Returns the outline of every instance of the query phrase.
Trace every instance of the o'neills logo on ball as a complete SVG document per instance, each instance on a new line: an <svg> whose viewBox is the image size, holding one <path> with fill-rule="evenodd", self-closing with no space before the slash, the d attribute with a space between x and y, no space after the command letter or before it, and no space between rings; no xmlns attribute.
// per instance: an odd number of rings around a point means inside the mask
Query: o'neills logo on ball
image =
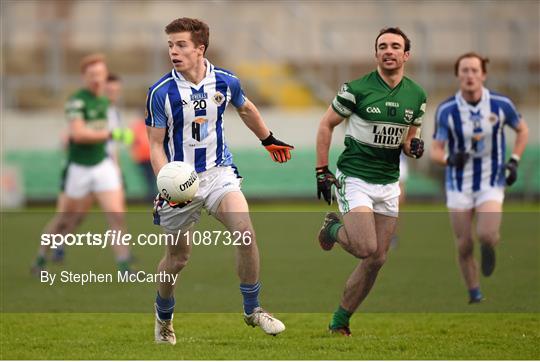
<svg viewBox="0 0 540 362"><path fill-rule="evenodd" d="M188 180L180 185L179 186L180 191L184 191L188 188L193 185L193 184L197 178L197 173L194 171L193 171L190 176Z"/></svg>
<svg viewBox="0 0 540 362"><path fill-rule="evenodd" d="M374 137L372 142L377 145L392 146L396 146L401 143L405 128L401 127L397 127L382 125L374 125L372 131Z"/></svg>

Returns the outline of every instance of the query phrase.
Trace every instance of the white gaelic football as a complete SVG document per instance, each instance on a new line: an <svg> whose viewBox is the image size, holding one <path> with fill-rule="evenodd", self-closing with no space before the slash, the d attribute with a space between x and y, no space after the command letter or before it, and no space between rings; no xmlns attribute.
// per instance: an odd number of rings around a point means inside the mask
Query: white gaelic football
<svg viewBox="0 0 540 362"><path fill-rule="evenodd" d="M157 176L157 186L161 195L165 200L173 202L183 202L190 201L194 198L199 186L199 179L197 174L193 167L185 162L177 161L173 161L162 167Z"/></svg>

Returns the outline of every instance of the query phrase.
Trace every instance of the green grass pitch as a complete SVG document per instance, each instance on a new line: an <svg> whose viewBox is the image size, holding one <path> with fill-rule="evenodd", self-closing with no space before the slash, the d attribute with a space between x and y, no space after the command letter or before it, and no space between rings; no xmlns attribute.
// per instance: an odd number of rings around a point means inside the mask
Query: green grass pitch
<svg viewBox="0 0 540 362"><path fill-rule="evenodd" d="M357 317L352 324L354 335L350 338L332 336L325 332L323 327L328 321L328 315L317 313L300 314L286 313L279 315L289 327L281 336L272 337L244 325L240 314L195 314L179 315L176 320L177 338L176 347L153 344L152 324L153 320L150 314L49 314L22 315L12 314L3 316L2 339L2 358L13 359L192 359L323 359L328 360L351 359L477 359L539 359L539 316L532 314L368 314Z"/></svg>
<svg viewBox="0 0 540 362"><path fill-rule="evenodd" d="M353 337L346 338L329 335L326 330L332 312L337 306L344 281L358 261L338 248L330 252L322 252L316 244L315 237L326 208L323 204L252 204L253 217L261 253L262 304L287 324L287 330L275 338L244 324L241 313L241 299L234 270L234 250L229 247L194 247L190 264L181 274L181 282L177 289L177 305L175 319L178 343L174 346L154 345L152 305L156 287L151 284L123 285L66 285L44 286L29 275L29 266L35 253L41 231L51 214L49 208L33 208L21 213L3 213L1 223L1 299L0 358L5 359L326 359L540 359L540 230L538 205L506 204L500 244L497 250L497 267L493 276L481 279L485 302L471 306L467 304L467 294L459 274L447 213L438 205L407 204L400 220L398 248L392 250L373 290L351 322ZM64 265L51 265L52 273L62 270L114 272L114 264L110 250L87 247L70 247ZM132 207L128 217L129 230L132 234L157 232L145 207ZM134 248L139 270L153 271L163 251L163 247L145 247ZM102 214L92 213L80 231L103 231L105 227ZM201 230L219 227L205 216L201 223Z"/></svg>

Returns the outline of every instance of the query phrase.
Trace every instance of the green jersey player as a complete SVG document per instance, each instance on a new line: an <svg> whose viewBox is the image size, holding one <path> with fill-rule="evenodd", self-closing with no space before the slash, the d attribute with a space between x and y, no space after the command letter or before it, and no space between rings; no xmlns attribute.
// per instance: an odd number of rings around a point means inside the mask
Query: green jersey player
<svg viewBox="0 0 540 362"><path fill-rule="evenodd" d="M129 144L132 139L132 131L118 128L109 129L108 118L109 100L106 96L108 69L103 55L91 54L81 60L81 74L85 85L68 99L65 108L69 131L67 165L63 173L61 191L58 202L56 215L46 227L45 234L66 234L72 232L81 222L93 199L97 200L107 217L111 230L125 230L124 213L125 203L119 167L106 152L106 143L111 139ZM127 245L113 245L119 271L129 271L130 251ZM39 249L38 256L31 272L38 275L46 268L46 256L50 245L41 244Z"/></svg>
<svg viewBox="0 0 540 362"><path fill-rule="evenodd" d="M334 184L337 189L337 201L343 217L342 222L336 213L328 213L319 234L320 245L325 250L330 250L336 242L357 258L363 259L347 280L341 302L329 326L330 331L350 336L349 318L369 293L384 262L397 221L400 190L399 185L399 160L402 149L408 157L420 158L424 150L423 140L416 138L426 106L426 93L421 87L404 75L404 63L409 59L410 41L399 28L387 28L380 31L375 42L376 70L356 80L344 84L321 120L317 136L317 165L316 170L318 197L322 195L328 203L332 202L331 188ZM347 120L344 152L339 157L336 177L328 168L328 153L333 130L342 120Z"/></svg>
<svg viewBox="0 0 540 362"><path fill-rule="evenodd" d="M108 129L107 122L107 112L109 105L109 101L105 96L93 94L89 89L83 88L71 96L66 105L66 114L69 120L73 120L78 118L85 122L85 126L97 130L104 130ZM75 163L83 165L92 166L97 164L104 160L107 156L105 147L107 139L94 143L77 143L70 139L68 151L68 160Z"/></svg>

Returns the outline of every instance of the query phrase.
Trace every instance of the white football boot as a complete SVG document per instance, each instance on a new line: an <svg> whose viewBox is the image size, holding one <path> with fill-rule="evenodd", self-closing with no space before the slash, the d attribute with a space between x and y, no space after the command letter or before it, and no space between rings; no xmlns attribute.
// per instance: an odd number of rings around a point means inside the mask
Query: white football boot
<svg viewBox="0 0 540 362"><path fill-rule="evenodd" d="M267 334L275 336L285 330L285 325L281 321L274 317L269 313L264 310L260 307L254 309L253 313L248 315L244 314L244 320L246 324L253 327L258 326Z"/></svg>
<svg viewBox="0 0 540 362"><path fill-rule="evenodd" d="M155 318L155 342L161 344L167 344L176 345L176 338L173 326L172 320L163 320L159 319L156 309ZM157 306L154 307L157 308Z"/></svg>

